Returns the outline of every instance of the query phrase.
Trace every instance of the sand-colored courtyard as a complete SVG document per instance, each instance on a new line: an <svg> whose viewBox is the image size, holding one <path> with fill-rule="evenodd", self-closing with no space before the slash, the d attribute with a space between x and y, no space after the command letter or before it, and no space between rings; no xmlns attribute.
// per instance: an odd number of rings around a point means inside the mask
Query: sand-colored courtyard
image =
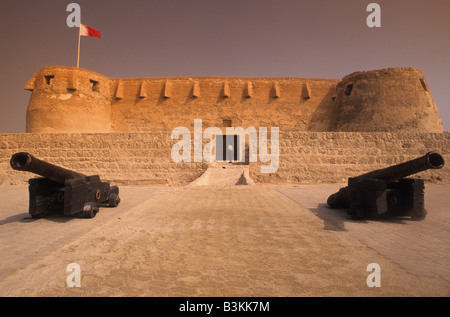
<svg viewBox="0 0 450 317"><path fill-rule="evenodd" d="M121 204L116 208L104 208L92 219L67 218L57 215L41 219L31 219L28 214L28 191L26 186L2 186L0 192L2 204L0 210L0 296L7 296L220 296L275 296L292 297L315 296L450 296L450 243L449 186L431 184L426 186L425 199L428 216L423 222L404 219L377 221L353 221L342 211L328 209L325 204L327 197L338 189L340 185L246 186L121 187ZM366 280L370 273L366 269L369 263L379 263L381 270L381 287L368 287ZM66 280L70 273L66 269L71 262L80 265L81 287L68 287Z"/></svg>

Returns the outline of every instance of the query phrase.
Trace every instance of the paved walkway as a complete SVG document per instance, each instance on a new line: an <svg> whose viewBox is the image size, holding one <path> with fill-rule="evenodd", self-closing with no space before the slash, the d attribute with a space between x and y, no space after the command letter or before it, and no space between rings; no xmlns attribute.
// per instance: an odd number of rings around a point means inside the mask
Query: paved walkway
<svg viewBox="0 0 450 317"><path fill-rule="evenodd" d="M235 165L221 164L217 166L210 167L198 178L189 184L188 186L220 186L243 185L254 185L253 181L249 175L249 170L248 166L242 165Z"/></svg>
<svg viewBox="0 0 450 317"><path fill-rule="evenodd" d="M116 208L102 208L94 219L73 219L60 216L36 220L27 218L28 196L26 187L1 186L0 195L3 204L0 208L0 296L450 296L449 266L450 240L448 206L450 202L449 186L427 185L426 198L428 217L422 221L352 221L342 212L329 210L323 205L329 195L338 189L339 185L263 186L250 186L151 188L121 187L121 204ZM378 263L381 268L381 288L369 288L365 282L369 273L365 270L369 263ZM69 263L78 263L81 269L81 287L68 288L66 281L69 274L66 270Z"/></svg>

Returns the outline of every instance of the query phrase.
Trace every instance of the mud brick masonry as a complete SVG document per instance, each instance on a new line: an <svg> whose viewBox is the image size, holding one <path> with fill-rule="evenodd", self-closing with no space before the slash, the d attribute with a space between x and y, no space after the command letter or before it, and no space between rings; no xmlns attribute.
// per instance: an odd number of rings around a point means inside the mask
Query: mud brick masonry
<svg viewBox="0 0 450 317"><path fill-rule="evenodd" d="M23 184L33 175L12 170L9 166L9 159L14 152L27 151L39 158L87 174L99 174L103 179L120 184L135 185L163 184L168 185L185 185L201 176L207 168L216 163L198 162L172 162L171 149L178 140L171 140L171 131L177 127L185 127L194 132L194 119L202 119L202 128L219 127L226 135L226 127L268 127L270 151L270 127L279 127L279 169L274 173L260 173L261 161L248 163L251 178L257 183L293 183L344 182L349 177L414 158L431 150L439 151L446 160L450 161L450 135L444 132L438 111L423 73L416 68L393 68L353 73L341 79L192 77L160 78L109 78L91 71L72 67L50 66L39 69L24 87L31 92L26 121L26 133L12 134L0 134L0 184ZM418 175L428 181L450 183L450 172L448 164L441 170L421 173ZM211 140L203 140L204 145Z"/></svg>

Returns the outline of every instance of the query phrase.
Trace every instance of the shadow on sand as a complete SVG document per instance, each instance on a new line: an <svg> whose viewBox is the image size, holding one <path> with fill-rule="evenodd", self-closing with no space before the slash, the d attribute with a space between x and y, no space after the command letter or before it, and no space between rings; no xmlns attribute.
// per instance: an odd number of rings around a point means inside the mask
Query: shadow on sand
<svg viewBox="0 0 450 317"><path fill-rule="evenodd" d="M362 220L355 220L351 218L346 209L331 209L328 205L324 203L320 203L316 208L308 208L310 211L323 221L324 225L324 230L339 231L348 231L348 228L346 228L346 223L368 224L370 221L374 221L387 223L402 224L406 224L410 221L415 221L408 217L394 218L382 218Z"/></svg>
<svg viewBox="0 0 450 317"><path fill-rule="evenodd" d="M7 217L7 218L0 220L0 226L15 222L26 223L32 223L43 219L57 223L65 223L75 218L80 218L81 220L81 217L72 216L68 216L60 213L54 212L55 213L50 213L45 216L46 217L38 218L34 218L29 215L29 213L22 213Z"/></svg>

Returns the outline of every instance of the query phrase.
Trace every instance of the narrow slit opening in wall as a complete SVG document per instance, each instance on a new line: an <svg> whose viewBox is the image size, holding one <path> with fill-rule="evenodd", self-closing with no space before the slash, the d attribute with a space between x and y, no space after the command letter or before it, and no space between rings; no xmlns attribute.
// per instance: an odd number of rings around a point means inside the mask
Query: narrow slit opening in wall
<svg viewBox="0 0 450 317"><path fill-rule="evenodd" d="M351 92L352 92L353 84L348 84L345 89L344 93L348 96L350 96Z"/></svg>
<svg viewBox="0 0 450 317"><path fill-rule="evenodd" d="M55 76L53 75L46 75L44 76L46 84L49 85L50 85Z"/></svg>
<svg viewBox="0 0 450 317"><path fill-rule="evenodd" d="M91 87L92 91L94 91L98 92L99 82L94 80L90 80Z"/></svg>
<svg viewBox="0 0 450 317"><path fill-rule="evenodd" d="M423 88L427 93L428 91L427 85L424 79L422 78L420 78L420 81Z"/></svg>

